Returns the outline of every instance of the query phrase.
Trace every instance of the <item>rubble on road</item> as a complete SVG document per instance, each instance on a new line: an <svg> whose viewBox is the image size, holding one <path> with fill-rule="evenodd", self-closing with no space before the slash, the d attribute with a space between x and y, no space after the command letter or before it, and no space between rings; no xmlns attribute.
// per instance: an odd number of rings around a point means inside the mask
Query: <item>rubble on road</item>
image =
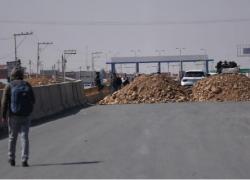
<svg viewBox="0 0 250 180"><path fill-rule="evenodd" d="M135 78L133 82L124 87L120 90L113 93L113 94L106 97L98 103L101 104L129 104L150 103L156 103L179 102L184 102L189 101L190 95L186 88L182 87L179 83L175 81L170 77L164 74L156 74L152 75L141 75Z"/></svg>
<svg viewBox="0 0 250 180"><path fill-rule="evenodd" d="M217 74L219 75L214 75L207 78L205 78L197 82L194 86L192 90L192 100L202 102L207 101L249 101L250 99L250 78L244 75L240 74Z"/></svg>

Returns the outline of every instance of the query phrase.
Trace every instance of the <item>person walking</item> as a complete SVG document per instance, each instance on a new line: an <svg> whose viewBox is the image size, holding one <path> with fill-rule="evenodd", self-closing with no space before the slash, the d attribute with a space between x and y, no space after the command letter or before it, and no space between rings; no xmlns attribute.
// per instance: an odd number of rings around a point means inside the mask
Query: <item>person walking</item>
<svg viewBox="0 0 250 180"><path fill-rule="evenodd" d="M95 84L97 87L99 92L100 91L103 89L103 85L101 84L100 73L98 72L96 72Z"/></svg>
<svg viewBox="0 0 250 180"><path fill-rule="evenodd" d="M116 73L112 73L111 80L111 93L113 93L118 90L117 81L117 77Z"/></svg>
<svg viewBox="0 0 250 180"><path fill-rule="evenodd" d="M130 83L128 78L126 74L125 73L123 80L125 81L122 82L123 86L125 86Z"/></svg>
<svg viewBox="0 0 250 180"><path fill-rule="evenodd" d="M20 68L14 68L11 73L10 83L5 87L2 98L1 104L2 122L8 122L9 137L8 150L8 154L9 162L11 166L15 166L16 140L17 142L18 133L21 133L21 144L22 148L21 159L23 167L29 167L28 161L29 157L29 133L30 121L31 121L29 116L33 110L33 106L35 103L35 99L33 90L30 84L23 80L24 76L23 70Z"/></svg>
<svg viewBox="0 0 250 180"><path fill-rule="evenodd" d="M118 76L117 79L116 84L117 82L117 90L120 90L122 85L122 81L120 76Z"/></svg>

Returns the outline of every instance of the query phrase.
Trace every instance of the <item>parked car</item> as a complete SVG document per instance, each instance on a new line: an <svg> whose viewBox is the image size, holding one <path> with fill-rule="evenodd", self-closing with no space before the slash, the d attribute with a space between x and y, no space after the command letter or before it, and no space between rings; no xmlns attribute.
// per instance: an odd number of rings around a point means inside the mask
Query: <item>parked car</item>
<svg viewBox="0 0 250 180"><path fill-rule="evenodd" d="M198 81L206 77L207 76L205 72L201 70L189 70L191 71L186 71L182 79L181 80L181 85L184 86L192 86Z"/></svg>

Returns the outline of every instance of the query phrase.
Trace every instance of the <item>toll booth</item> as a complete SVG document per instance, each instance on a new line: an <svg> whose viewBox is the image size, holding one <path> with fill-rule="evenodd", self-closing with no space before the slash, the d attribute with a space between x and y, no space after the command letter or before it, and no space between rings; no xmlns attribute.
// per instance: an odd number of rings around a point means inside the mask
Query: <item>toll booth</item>
<svg viewBox="0 0 250 180"><path fill-rule="evenodd" d="M205 67L205 70L207 74L209 71L209 62L213 62L214 61L213 59L209 59L207 55L184 55L180 56L155 56L127 57L112 57L110 61L105 63L108 64L111 66L111 72L114 73L116 72L116 65L119 64L135 64L135 72L138 73L139 73L140 68L140 64L147 63L156 63L158 66L158 72L161 73L161 65L164 63L169 63L167 64L175 63L179 63L180 69L180 73L183 72L183 64L186 63L205 62L206 69Z"/></svg>

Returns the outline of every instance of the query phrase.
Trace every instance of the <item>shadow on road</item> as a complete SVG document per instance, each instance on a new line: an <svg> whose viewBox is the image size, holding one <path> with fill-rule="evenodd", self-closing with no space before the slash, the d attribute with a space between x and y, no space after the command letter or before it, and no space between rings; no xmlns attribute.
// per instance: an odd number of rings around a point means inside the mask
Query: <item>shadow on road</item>
<svg viewBox="0 0 250 180"><path fill-rule="evenodd" d="M101 161L85 161L81 162L74 162L58 163L52 163L38 164L34 164L29 166L34 167L49 166L59 166L57 165L61 166L74 165L79 165L94 164L98 164L103 162Z"/></svg>
<svg viewBox="0 0 250 180"><path fill-rule="evenodd" d="M34 120L31 122L31 126L36 126L47 123L53 121L59 120L64 117L71 116L69 115L77 114L80 110L88 108L95 105L91 104L87 104L85 105L79 106L67 109L68 110L63 111L53 115L47 116L46 117ZM4 126L0 124L0 140L8 137L8 130L7 125Z"/></svg>
<svg viewBox="0 0 250 180"><path fill-rule="evenodd" d="M46 117L35 120L34 119L31 123L31 126L35 126L43 124L48 122L55 121L68 116L76 114L81 110L87 108L91 107L91 105L82 105L84 106L79 106L71 108L68 109L53 115L48 116Z"/></svg>

